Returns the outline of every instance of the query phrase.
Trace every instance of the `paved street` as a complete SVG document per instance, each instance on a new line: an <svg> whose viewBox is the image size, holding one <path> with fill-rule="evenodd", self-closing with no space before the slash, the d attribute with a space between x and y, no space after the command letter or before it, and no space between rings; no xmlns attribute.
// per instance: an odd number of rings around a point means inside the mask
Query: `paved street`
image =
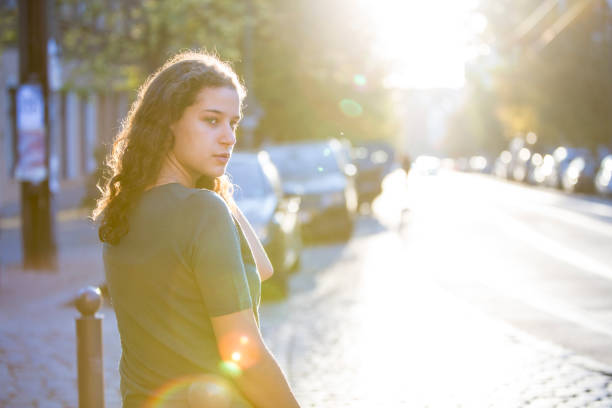
<svg viewBox="0 0 612 408"><path fill-rule="evenodd" d="M595 198L574 196L552 190L536 189L513 183L503 183L490 177L450 173L437 177L413 178L409 187L411 212L404 233L408 243L419 243L419 255L427 258L429 275L441 286L476 305L486 312L538 337L546 339L612 365L612 211L612 202ZM380 214L393 214L392 210L381 209Z"/></svg>
<svg viewBox="0 0 612 408"><path fill-rule="evenodd" d="M304 407L612 407L612 386L609 368L612 364L612 250L612 207L608 202L572 197L553 191L532 189L482 176L448 173L427 177L411 176L407 189L400 171L387 178L384 194L373 204L372 213L360 216L354 236L348 243L311 246L304 252L302 269L291 279L291 297L283 302L264 304L261 310L262 332ZM71 288L98 282L102 274L94 231L82 221L60 224L63 246L60 275L39 275L8 268L0 279L0 407L76 407L74 317L77 313L63 304L70 296ZM106 396L108 407L119 405L117 363L121 351L111 308L103 308ZM15 231L2 232L0 255L5 254Z"/></svg>

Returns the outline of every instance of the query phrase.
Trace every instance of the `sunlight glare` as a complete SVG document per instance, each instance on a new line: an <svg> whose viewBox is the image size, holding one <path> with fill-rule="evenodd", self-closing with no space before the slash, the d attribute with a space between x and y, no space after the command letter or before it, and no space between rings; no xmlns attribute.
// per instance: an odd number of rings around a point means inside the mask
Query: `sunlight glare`
<svg viewBox="0 0 612 408"><path fill-rule="evenodd" d="M475 34L483 31L486 26L486 19L481 15L473 13L477 4L477 0L436 0L426 1L360 0L363 10L371 16L377 40L376 51L383 58L392 64L391 75L386 81L390 86L412 88L461 88L465 82L464 71L465 62L484 49L474 45L471 40Z"/></svg>

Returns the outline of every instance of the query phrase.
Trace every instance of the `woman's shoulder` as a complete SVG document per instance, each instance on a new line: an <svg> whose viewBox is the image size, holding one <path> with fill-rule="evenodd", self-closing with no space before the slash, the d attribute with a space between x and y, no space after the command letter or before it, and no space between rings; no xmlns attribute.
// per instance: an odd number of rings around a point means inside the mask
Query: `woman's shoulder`
<svg viewBox="0 0 612 408"><path fill-rule="evenodd" d="M206 189L188 189L190 190L185 199L184 211L192 212L196 212L201 215L206 214L212 215L213 217L230 216L229 208L224 199L214 191Z"/></svg>

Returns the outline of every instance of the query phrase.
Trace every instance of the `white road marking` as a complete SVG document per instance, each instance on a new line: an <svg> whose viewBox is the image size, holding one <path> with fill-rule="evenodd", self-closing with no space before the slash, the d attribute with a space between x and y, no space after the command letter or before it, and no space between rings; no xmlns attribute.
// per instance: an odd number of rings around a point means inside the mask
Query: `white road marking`
<svg viewBox="0 0 612 408"><path fill-rule="evenodd" d="M598 261L589 256L562 244L544 235L537 232L522 222L502 212L496 212L491 218L492 221L497 223L502 229L516 237L520 241L528 242L536 250L538 250L554 258L559 259L570 265L580 270L612 280L612 269L608 265Z"/></svg>
<svg viewBox="0 0 612 408"><path fill-rule="evenodd" d="M612 238L612 224L592 218L574 211L564 209L549 205L535 204L530 204L525 209L526 212L534 212L580 228L586 229L599 234L608 236ZM519 206L520 205L520 201L516 200L510 203Z"/></svg>
<svg viewBox="0 0 612 408"><path fill-rule="evenodd" d="M554 316L586 328L592 331L612 337L612 326L600 323L590 318L585 314L573 308L569 307L543 295L540 291L537 293L522 286L516 290L510 289L517 286L509 282L503 282L490 280L485 283L485 285L534 308Z"/></svg>

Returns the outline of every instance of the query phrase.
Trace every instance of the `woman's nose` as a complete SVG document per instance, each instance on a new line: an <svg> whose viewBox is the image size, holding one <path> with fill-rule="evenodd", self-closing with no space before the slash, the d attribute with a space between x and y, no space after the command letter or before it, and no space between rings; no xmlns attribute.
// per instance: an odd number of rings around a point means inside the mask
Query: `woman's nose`
<svg viewBox="0 0 612 408"><path fill-rule="evenodd" d="M224 128L222 136L222 143L225 144L230 145L234 145L236 142L236 133L232 125L228 123Z"/></svg>

